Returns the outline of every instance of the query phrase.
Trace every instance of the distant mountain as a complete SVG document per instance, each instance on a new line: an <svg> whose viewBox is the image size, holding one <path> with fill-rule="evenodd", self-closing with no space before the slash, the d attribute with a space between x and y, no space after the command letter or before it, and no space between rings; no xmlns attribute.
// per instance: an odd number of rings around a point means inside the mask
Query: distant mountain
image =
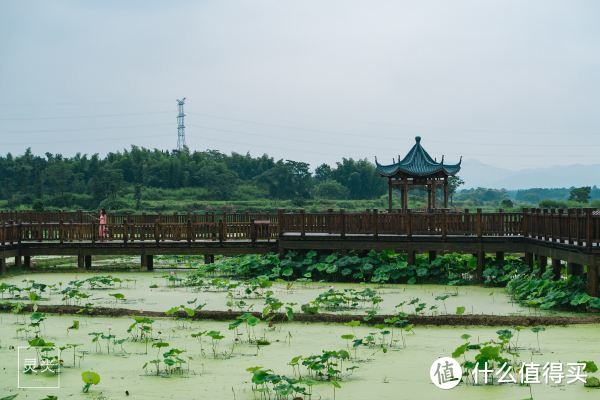
<svg viewBox="0 0 600 400"><path fill-rule="evenodd" d="M556 166L515 171L509 170L488 165L474 159L463 160L460 176L465 182L465 188L479 187L512 189L539 188L552 188L578 186L600 186L600 164Z"/></svg>

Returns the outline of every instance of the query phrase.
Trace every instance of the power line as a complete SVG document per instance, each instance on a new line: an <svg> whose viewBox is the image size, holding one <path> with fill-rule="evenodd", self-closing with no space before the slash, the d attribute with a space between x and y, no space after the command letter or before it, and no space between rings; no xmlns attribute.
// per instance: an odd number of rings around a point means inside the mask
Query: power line
<svg viewBox="0 0 600 400"><path fill-rule="evenodd" d="M82 131L98 131L118 129L125 129L145 127L166 126L171 126L171 123L153 123L151 124L146 124L124 125L104 127L89 127L79 128L57 129L35 130L4 130L0 129L0 133L15 133L17 134L44 133L75 132Z"/></svg>
<svg viewBox="0 0 600 400"><path fill-rule="evenodd" d="M73 119L86 119L105 118L110 117L133 116L147 115L160 114L170 113L173 111L152 111L150 112L121 113L109 114L103 114L81 115L59 116L51 116L29 117L4 117L0 118L1 121L8 121L43 120L50 120Z"/></svg>
<svg viewBox="0 0 600 400"><path fill-rule="evenodd" d="M328 130L302 127L291 125L271 123L267 122L237 118L228 117L202 113L188 112L189 115L195 115L210 118L228 121L245 123L270 127L288 129L327 134L343 136L365 137L365 135L373 136L371 132L365 133L360 133L344 131ZM428 142L436 143L495 146L499 145L504 146L515 146L511 143L497 143L466 141L440 141L433 139L427 139ZM559 144L536 144L529 145L525 144L520 144L520 146L541 147L586 147L595 146L600 147L600 144L563 145ZM407 126L424 130L433 130L448 129L448 127L420 126L405 124L396 124L396 126ZM397 137L377 135L377 138L393 140L397 140ZM452 128L459 130L470 130L478 132L487 130L485 129L471 128L467 129L457 128ZM522 134L531 134L526 132L513 132L511 133ZM391 124L372 122L374 124L389 125ZM540 134L544 134L544 132L537 132Z"/></svg>

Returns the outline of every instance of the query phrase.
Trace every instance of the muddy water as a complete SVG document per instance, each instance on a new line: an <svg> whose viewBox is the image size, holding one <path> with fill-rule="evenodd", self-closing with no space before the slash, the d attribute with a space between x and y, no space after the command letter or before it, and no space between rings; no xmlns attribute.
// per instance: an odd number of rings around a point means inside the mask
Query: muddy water
<svg viewBox="0 0 600 400"><path fill-rule="evenodd" d="M340 335L352 332L351 328L338 325L289 323L266 333L266 337L273 344L261 348L257 353L256 347L246 344L236 344L231 359L213 359L208 341L204 341L205 357L200 353L200 344L189 335L200 330L220 330L226 336L218 351L230 350L233 343L233 331L228 331L226 323L209 321L186 322L185 326L169 319L158 319L154 325L155 332L161 332L161 339L185 351L184 358L191 357L189 361L190 371L186 376L158 377L145 374L142 365L155 356L156 350L150 348L149 355L145 354L145 344L127 341L124 345L125 354L119 349L97 353L88 333L111 330L118 338L127 336L126 330L132 319L127 318L102 318L74 317L80 321L80 329L67 332L66 328L72 324L73 317L49 316L42 329L43 337L58 344L80 343L86 354L77 367L72 367L72 354L70 349L62 355L66 366L62 369L60 390L40 389L17 390L16 352L8 347L26 345L25 337L16 338L16 330L24 317L0 313L0 396L19 392L19 399L40 399L49 394L56 394L59 398L88 399L253 399L247 367L259 365L271 368L278 373L292 375L292 369L287 364L292 357L318 353L322 350L340 349L346 346ZM529 388L516 385L488 386L473 386L462 384L452 390L440 391L430 381L428 373L433 360L440 356L447 356L461 343L460 334L469 333L476 339L485 340L496 337L495 329L475 327L417 328L415 334L406 337L407 347L394 349L385 354L361 347L357 354L359 368L349 377L342 382L342 389L337 391L336 399L458 399L523 399L529 397ZM536 335L529 330L522 331L519 338L520 360L541 362L572 362L592 359L600 364L600 326L596 325L567 327L550 327L540 334L541 355L537 353ZM541 384L532 386L534 399L598 399L600 390L587 389L581 384L555 386ZM86 395L81 393L81 373L85 370L93 370L101 374L101 382ZM334 394L329 384L320 384L315 387L314 399L332 399ZM362 337L374 328L360 327L355 330L356 335ZM263 325L256 326L256 335L263 335ZM286 341L291 333L291 342Z"/></svg>
<svg viewBox="0 0 600 400"><path fill-rule="evenodd" d="M426 302L425 314L454 314L458 306L464 306L466 314L515 315L529 315L570 314L524 307L512 302L505 289L474 286L418 285L391 284L383 285L366 284L294 283L290 289L285 284L275 283L271 290L275 291L274 296L286 303L296 303L294 309L299 310L300 306L312 300L321 293L332 287L337 289L352 288L360 290L366 287L374 288L384 298L377 312L384 314L393 313L397 304L419 298L419 303ZM96 306L129 308L152 311L164 311L197 298L197 304L206 303L205 310L227 310L225 292L204 291L199 293L195 288L169 287L164 276L166 272L109 272L101 274L118 277L125 281L122 285L109 289L97 289L81 288L87 293L93 296L83 302L92 302ZM9 283L24 286L23 279L28 279L47 284L61 284L63 288L72 280L89 278L100 273L71 272L67 273L36 273L14 276L0 280ZM48 304L63 304L62 295L58 293L46 293L41 303ZM255 311L262 311L264 299L243 298ZM125 295L125 300L116 302L109 294L118 292ZM402 310L407 313L414 313L415 305L405 305ZM368 305L348 312L355 313L365 312ZM451 295L443 302L434 298L445 294ZM188 272L176 271L177 276L184 278ZM438 307L433 310L428 310L432 306Z"/></svg>

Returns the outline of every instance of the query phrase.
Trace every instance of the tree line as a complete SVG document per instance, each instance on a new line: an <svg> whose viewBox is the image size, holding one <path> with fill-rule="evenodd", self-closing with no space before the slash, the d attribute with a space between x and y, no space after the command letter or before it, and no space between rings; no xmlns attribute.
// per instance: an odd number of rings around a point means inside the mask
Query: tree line
<svg viewBox="0 0 600 400"><path fill-rule="evenodd" d="M133 146L129 149L109 153L105 156L76 154L70 158L57 154L34 155L29 148L24 154L0 156L0 209L94 209L100 207L111 209L144 209L143 203L168 198L172 209L189 208L182 201L192 199L199 202L251 200L266 201L291 200L292 204L300 205L310 201L316 206L325 204L324 200L356 201L345 205L359 209L364 206L386 207L387 181L378 175L373 164L365 159L344 158L334 165L322 164L311 171L308 163L284 159L276 160L266 154L254 157L249 154L225 154L215 150L197 151L169 151ZM501 207L506 209L523 206L560 207L579 207L591 201L593 206L598 206L600 188L596 187L546 189L538 188L515 191L485 188L458 189L464 182L458 177L451 177L449 186L451 205L458 207ZM410 192L411 207L423 208L426 194L424 188L415 187ZM181 205L174 204L180 199Z"/></svg>
<svg viewBox="0 0 600 400"><path fill-rule="evenodd" d="M283 159L277 160L267 155L256 157L246 154L232 153L228 155L215 150L199 151L167 151L133 146L129 149L110 153L105 156L77 154L71 157L48 153L43 156L33 154L30 149L20 156L9 154L0 157L0 196L5 208L27 207L36 209L49 208L74 208L91 209L115 202L124 191L132 191L139 206L146 188L176 189L187 188L199 188L193 193L202 200L233 200L238 198L293 199L328 198L363 199L374 199L387 192L386 181L377 175L374 165L365 159L345 158L333 165L321 164L312 174L308 163Z"/></svg>

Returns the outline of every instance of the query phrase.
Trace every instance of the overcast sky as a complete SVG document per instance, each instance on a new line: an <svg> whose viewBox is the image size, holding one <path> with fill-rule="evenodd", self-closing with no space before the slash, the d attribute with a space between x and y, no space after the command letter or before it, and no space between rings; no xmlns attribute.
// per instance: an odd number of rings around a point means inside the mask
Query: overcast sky
<svg viewBox="0 0 600 400"><path fill-rule="evenodd" d="M177 144L176 99L186 96L186 139L190 149L215 149L307 161L314 167L323 162L332 163L346 156L387 162L410 149L417 134L431 155L453 163L459 156L513 169L551 165L600 163L600 2L571 0L509 1L354 1L350 0L196 1L46 1L0 1L0 153L20 154L29 146L36 153L104 153L137 145L171 150Z"/></svg>

